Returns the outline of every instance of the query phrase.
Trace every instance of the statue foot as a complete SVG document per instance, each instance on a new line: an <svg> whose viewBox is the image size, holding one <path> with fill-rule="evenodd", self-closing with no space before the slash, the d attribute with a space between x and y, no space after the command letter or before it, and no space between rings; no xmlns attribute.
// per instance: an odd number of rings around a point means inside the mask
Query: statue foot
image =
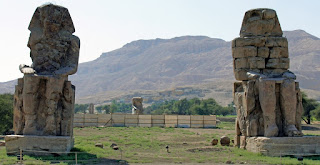
<svg viewBox="0 0 320 165"><path fill-rule="evenodd" d="M274 137L278 136L278 131L279 131L277 126L278 125L274 124L272 125L271 125L267 128L266 129L264 132L264 136L269 137Z"/></svg>
<svg viewBox="0 0 320 165"><path fill-rule="evenodd" d="M303 133L298 130L297 129L294 125L291 125L287 126L285 133L288 137L299 137L303 136Z"/></svg>

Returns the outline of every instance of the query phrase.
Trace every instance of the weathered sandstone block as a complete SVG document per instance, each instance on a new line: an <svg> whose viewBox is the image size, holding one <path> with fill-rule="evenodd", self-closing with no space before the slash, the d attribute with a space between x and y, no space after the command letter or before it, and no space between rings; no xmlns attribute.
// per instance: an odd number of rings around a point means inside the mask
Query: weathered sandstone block
<svg viewBox="0 0 320 165"><path fill-rule="evenodd" d="M267 58L269 57L269 48L265 47L259 47L258 50L258 57Z"/></svg>
<svg viewBox="0 0 320 165"><path fill-rule="evenodd" d="M235 38L232 42L233 47L239 47L250 46L261 47L265 46L266 38L264 37L258 37L260 38L254 37L248 37L244 38L238 37L240 38Z"/></svg>
<svg viewBox="0 0 320 165"><path fill-rule="evenodd" d="M248 61L250 69L264 69L265 67L265 58L259 57L252 57L248 58Z"/></svg>
<svg viewBox="0 0 320 165"><path fill-rule="evenodd" d="M288 58L288 48L286 47L272 47L272 49L270 49L270 58Z"/></svg>
<svg viewBox="0 0 320 165"><path fill-rule="evenodd" d="M265 46L268 47L281 47L288 48L288 43L287 38L283 37L267 37L266 40Z"/></svg>
<svg viewBox="0 0 320 165"><path fill-rule="evenodd" d="M248 63L249 65L248 60L247 58L238 58L236 59L235 60L235 67L236 69L240 69L249 68L249 67Z"/></svg>
<svg viewBox="0 0 320 165"><path fill-rule="evenodd" d="M240 58L249 57L253 57L257 56L257 48L253 46L246 46L244 47L236 47L232 49L232 52L233 58Z"/></svg>

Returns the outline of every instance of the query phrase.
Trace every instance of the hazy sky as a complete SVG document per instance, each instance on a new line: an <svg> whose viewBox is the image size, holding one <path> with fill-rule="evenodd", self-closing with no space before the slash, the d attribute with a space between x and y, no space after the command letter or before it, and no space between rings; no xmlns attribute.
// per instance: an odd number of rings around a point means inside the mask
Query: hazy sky
<svg viewBox="0 0 320 165"><path fill-rule="evenodd" d="M214 38L221 38L227 41L239 36L239 32L244 14L247 10L254 8L271 8L276 10L283 30L291 30L302 29L313 35L320 37L320 31L319 12L320 0L314 0L303 1L299 0L249 0L57 0L53 1L43 0L0 0L0 51L1 55L0 66L0 82L16 79L23 76L18 69L19 64L31 64L31 60L29 56L30 51L27 45L29 34L28 26L35 9L42 4L50 2L54 4L61 5L68 8L74 23L76 31L74 34L78 36L81 41L80 56L80 62L84 62L93 60L100 56L102 52L106 52L120 48L125 44L135 40L162 38L167 39L179 36L190 35L202 35Z"/></svg>

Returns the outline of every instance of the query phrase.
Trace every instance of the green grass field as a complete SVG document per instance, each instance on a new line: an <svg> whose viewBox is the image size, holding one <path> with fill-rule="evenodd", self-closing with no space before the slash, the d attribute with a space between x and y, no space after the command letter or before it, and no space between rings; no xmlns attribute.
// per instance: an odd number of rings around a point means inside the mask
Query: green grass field
<svg viewBox="0 0 320 165"><path fill-rule="evenodd" d="M221 122L217 129L199 129L177 128L160 128L154 127L150 128L130 127L114 127L98 128L94 127L78 128L74 128L75 142L74 151L82 152L77 155L78 159L78 163L85 164L122 164L149 163L156 164L179 163L225 163L229 161L240 164L302 164L295 158L285 157L281 158L277 157L267 157L230 146L226 147L221 145L211 146L210 143L213 138L219 138L225 134L232 139L234 136L234 123L230 122ZM28 156L24 156L24 164L48 164L52 163L69 164L75 164L74 157L74 153L69 155L56 157L50 156L34 157ZM15 164L17 158L14 156L6 156L5 147L0 147L0 164ZM303 164L320 164L319 157L311 157L309 158L304 158ZM120 149L115 151L109 146L113 143L117 144ZM95 147L95 143L102 143L104 148ZM319 131L313 132L307 134L319 134ZM169 152L167 152L166 146L169 146Z"/></svg>

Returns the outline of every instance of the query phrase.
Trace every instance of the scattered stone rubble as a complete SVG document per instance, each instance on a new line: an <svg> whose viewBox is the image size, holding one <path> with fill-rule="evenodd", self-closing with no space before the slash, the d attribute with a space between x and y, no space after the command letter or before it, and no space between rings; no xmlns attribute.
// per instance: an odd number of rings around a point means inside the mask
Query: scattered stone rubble
<svg viewBox="0 0 320 165"><path fill-rule="evenodd" d="M220 142L221 146L229 146L230 144L230 138L226 136L222 136L220 139Z"/></svg>

